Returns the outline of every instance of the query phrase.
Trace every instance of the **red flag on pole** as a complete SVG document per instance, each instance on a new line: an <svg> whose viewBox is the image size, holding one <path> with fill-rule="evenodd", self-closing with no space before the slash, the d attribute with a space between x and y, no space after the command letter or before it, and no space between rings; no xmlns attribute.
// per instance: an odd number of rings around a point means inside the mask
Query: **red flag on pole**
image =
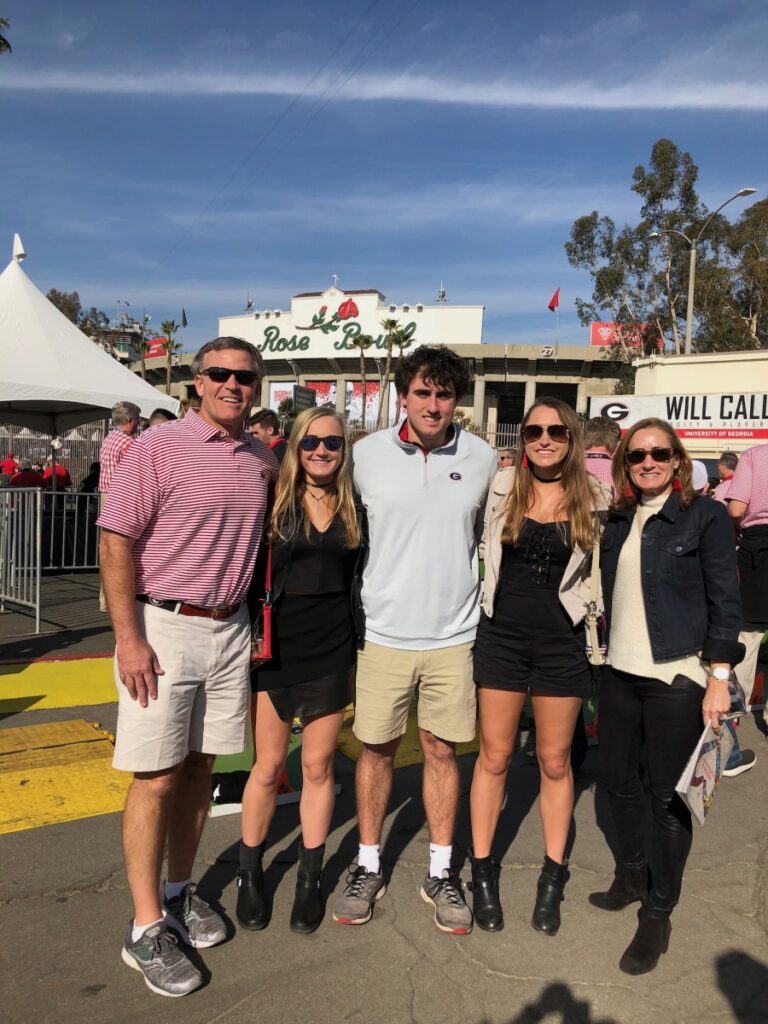
<svg viewBox="0 0 768 1024"><path fill-rule="evenodd" d="M551 299L548 305L548 309L554 313L560 304L560 288L558 287Z"/></svg>

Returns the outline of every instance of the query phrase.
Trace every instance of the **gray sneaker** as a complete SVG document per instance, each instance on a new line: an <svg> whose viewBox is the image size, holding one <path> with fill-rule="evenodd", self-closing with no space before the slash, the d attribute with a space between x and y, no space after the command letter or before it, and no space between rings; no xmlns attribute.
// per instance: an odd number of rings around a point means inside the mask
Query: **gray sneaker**
<svg viewBox="0 0 768 1024"><path fill-rule="evenodd" d="M420 895L424 901L433 905L435 909L434 922L439 929L450 934L462 935L471 933L473 922L472 912L465 901L460 882L457 876L445 870L441 879L427 875L420 891Z"/></svg>
<svg viewBox="0 0 768 1024"><path fill-rule="evenodd" d="M333 918L336 922L349 925L362 925L371 920L374 904L386 893L386 886L381 873L372 873L362 866L358 866L348 873L344 890L336 900L334 907Z"/></svg>
<svg viewBox="0 0 768 1024"><path fill-rule="evenodd" d="M124 962L133 969L142 973L146 984L154 993L170 997L180 997L188 994L199 988L203 982L202 975L178 947L178 939L167 927L164 922L160 922L147 929L136 942L132 942L132 920L121 955Z"/></svg>
<svg viewBox="0 0 768 1024"><path fill-rule="evenodd" d="M220 916L196 894L196 885L190 882L180 894L163 902L164 914L167 924L178 933L187 944L196 948L208 948L219 944L226 938L227 932L226 924Z"/></svg>

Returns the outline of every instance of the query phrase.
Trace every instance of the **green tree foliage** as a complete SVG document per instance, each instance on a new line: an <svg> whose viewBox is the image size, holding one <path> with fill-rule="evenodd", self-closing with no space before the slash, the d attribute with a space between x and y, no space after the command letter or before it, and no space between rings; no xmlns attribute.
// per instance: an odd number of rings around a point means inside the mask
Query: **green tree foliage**
<svg viewBox="0 0 768 1024"><path fill-rule="evenodd" d="M53 288L48 291L46 297L72 322L84 333L91 338L98 339L103 331L109 326L109 318L104 312L94 307L87 310L83 310L79 295L77 291L66 293Z"/></svg>
<svg viewBox="0 0 768 1024"><path fill-rule="evenodd" d="M361 392L362 397L361 418L361 423L362 429L366 429L366 391L367 385L366 380L365 353L374 343L374 339L371 335L362 333L351 339L353 345L360 350L360 358Z"/></svg>
<svg viewBox="0 0 768 1024"><path fill-rule="evenodd" d="M13 52L10 43L4 35L0 34L0 54ZM4 30L10 27L10 21L5 18L0 18L0 30Z"/></svg>
<svg viewBox="0 0 768 1024"><path fill-rule="evenodd" d="M161 329L165 339L162 345L163 350L166 355L166 392L169 396L171 392L171 377L173 361L173 356L181 352L182 344L175 341L175 336L180 327L173 319L161 322Z"/></svg>

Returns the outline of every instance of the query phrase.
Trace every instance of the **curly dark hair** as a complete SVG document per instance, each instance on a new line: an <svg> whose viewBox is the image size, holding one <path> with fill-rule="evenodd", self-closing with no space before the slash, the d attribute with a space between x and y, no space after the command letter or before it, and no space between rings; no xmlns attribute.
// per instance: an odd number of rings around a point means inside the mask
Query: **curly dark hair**
<svg viewBox="0 0 768 1024"><path fill-rule="evenodd" d="M398 394L406 396L411 384L416 376L421 375L425 382L445 387L452 384L457 399L466 394L470 387L470 374L465 360L446 346L435 346L421 345L399 361L395 373L395 386Z"/></svg>

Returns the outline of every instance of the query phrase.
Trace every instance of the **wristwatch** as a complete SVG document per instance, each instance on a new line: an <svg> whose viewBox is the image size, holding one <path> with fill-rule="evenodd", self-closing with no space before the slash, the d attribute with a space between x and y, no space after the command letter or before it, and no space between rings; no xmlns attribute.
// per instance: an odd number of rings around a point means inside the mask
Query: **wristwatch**
<svg viewBox="0 0 768 1024"><path fill-rule="evenodd" d="M709 676L719 681L728 682L735 681L735 674L733 669L728 669L721 667L710 669L708 673Z"/></svg>

